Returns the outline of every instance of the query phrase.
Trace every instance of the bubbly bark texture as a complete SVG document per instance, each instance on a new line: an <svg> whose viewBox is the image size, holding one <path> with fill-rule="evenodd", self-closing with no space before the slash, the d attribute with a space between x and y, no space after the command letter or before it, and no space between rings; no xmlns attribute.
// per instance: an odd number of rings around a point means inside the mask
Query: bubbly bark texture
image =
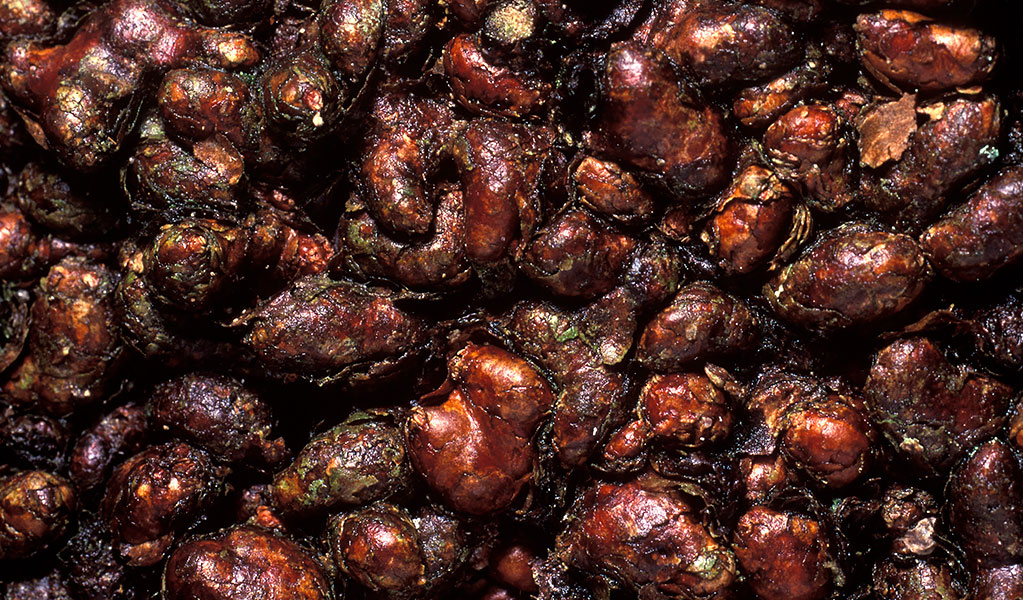
<svg viewBox="0 0 1023 600"><path fill-rule="evenodd" d="M334 596L330 583L319 563L302 547L287 539L255 527L241 526L216 533L211 536L182 544L173 553L167 563L163 582L164 596L169 600L254 600L258 598L268 600L332 600Z"/></svg>
<svg viewBox="0 0 1023 600"><path fill-rule="evenodd" d="M716 257L727 271L735 273L748 273L761 266L778 252L785 241L793 214L794 193L777 175L762 167L752 166L742 171L735 179L715 207L714 212L701 235L711 254Z"/></svg>
<svg viewBox="0 0 1023 600"><path fill-rule="evenodd" d="M707 85L735 84L750 81L755 81L777 73L794 63L798 56L798 46L792 43L790 29L777 13L765 8L749 5L737 6L704 1L687 11L677 24L656 39L655 46L702 84Z"/></svg>
<svg viewBox="0 0 1023 600"><path fill-rule="evenodd" d="M644 330L638 342L637 357L641 363L656 371L675 371L690 363L736 353L751 348L756 338L757 319L743 301L717 288L708 282L700 282L683 287L672 301L671 305L653 317Z"/></svg>
<svg viewBox="0 0 1023 600"><path fill-rule="evenodd" d="M851 225L839 229L819 241L764 286L764 294L777 313L787 320L805 328L826 331L866 325L896 314L910 304L923 292L931 277L930 268L918 244L909 236L878 231L865 226Z"/></svg>
<svg viewBox="0 0 1023 600"><path fill-rule="evenodd" d="M357 365L396 357L411 350L422 337L419 319L396 306L387 290L371 288L348 282L337 282L318 277L309 277L298 281L292 288L282 293L245 318L250 330L245 339L267 367L296 375L319 376L335 374Z"/></svg>
<svg viewBox="0 0 1023 600"><path fill-rule="evenodd" d="M751 586L760 598L771 600L785 598L807 600L823 598L830 588L832 575L828 564L831 560L829 543L818 522L800 515L785 513L758 506L745 513L738 522L733 543L740 568L749 578Z"/></svg>
<svg viewBox="0 0 1023 600"><path fill-rule="evenodd" d="M114 315L113 294L118 275L108 267L79 257L68 257L53 267L41 285L44 294L35 301L32 311L34 325L28 340L29 354L3 389L18 402L33 402L51 414L63 416L102 399L112 386L123 348Z"/></svg>
<svg viewBox="0 0 1023 600"><path fill-rule="evenodd" d="M919 108L931 118L912 134L909 147L898 161L875 172L869 172L861 179L860 192L867 206L883 213L888 220L908 229L920 228L940 213L948 203L950 193L997 158L996 148L1002 129L1001 105L996 97L981 95L936 100Z"/></svg>
<svg viewBox="0 0 1023 600"><path fill-rule="evenodd" d="M387 414L355 412L343 423L312 439L300 452L292 464L277 472L270 490L275 505L288 516L308 517L344 505L358 505L384 498L402 490L407 483L410 470L404 442L400 430Z"/></svg>
<svg viewBox="0 0 1023 600"><path fill-rule="evenodd" d="M411 458L418 472L453 508L472 514L487 514L507 508L531 478L532 464L536 457L532 436L540 420L555 402L549 385L535 369L521 358L495 347L469 345L449 362L449 391L443 404L414 408L404 429Z"/></svg>
<svg viewBox="0 0 1023 600"><path fill-rule="evenodd" d="M736 558L729 549L714 539L699 521L697 515L670 486L663 490L653 483L633 481L622 484L596 484L586 489L574 505L568 527L558 538L557 550L568 563L580 568L609 573L640 593L659 593L677 596L713 597L719 593L724 594L736 577Z"/></svg>
<svg viewBox="0 0 1023 600"><path fill-rule="evenodd" d="M921 243L935 268L943 276L956 281L976 281L988 278L1004 268L1018 262L1023 252L1023 240L1017 237L1023 226L1023 168L1011 167L1000 172L989 180L970 198L925 231L921 238Z"/></svg>
<svg viewBox="0 0 1023 600"><path fill-rule="evenodd" d="M1023 532L1023 520L1020 516L1020 508L1023 504L1022 472L1017 458L1005 443L995 440L978 446L969 458L958 467L951 477L949 493L951 523L970 559L980 565L987 567L1018 563L1023 550L1021 539Z"/></svg>
<svg viewBox="0 0 1023 600"><path fill-rule="evenodd" d="M100 506L102 515L121 553L129 564L145 566L154 564L162 559L174 540L175 535L192 524L207 505L214 491L216 478L209 458L204 452L182 443L170 443L151 448L134 455L116 468L107 484L106 492Z"/></svg>
<svg viewBox="0 0 1023 600"><path fill-rule="evenodd" d="M932 475L943 474L974 445L998 431L1004 423L1010 400L1014 394L1011 387L993 378L950 363L935 344L927 338L912 337L892 343L877 354L864 390L875 421L896 447L898 452L924 474Z"/></svg>
<svg viewBox="0 0 1023 600"><path fill-rule="evenodd" d="M159 384L149 399L150 421L153 426L160 427L178 437L202 448L224 461L273 468L287 458L288 451L282 438L273 438L270 408L254 391L235 379L223 376L191 374Z"/></svg>
<svg viewBox="0 0 1023 600"><path fill-rule="evenodd" d="M684 95L670 66L660 55L636 45L620 45L613 48L606 58L606 65L601 84L602 91L600 143L616 158L637 167L663 174L678 193L702 195L722 185L730 167L731 146L720 112Z"/></svg>
<svg viewBox="0 0 1023 600"><path fill-rule="evenodd" d="M76 496L70 482L59 476L43 471L24 471L0 479L0 558L9 559L29 557L39 552L63 536L68 529L71 516L76 508Z"/></svg>
<svg viewBox="0 0 1023 600"><path fill-rule="evenodd" d="M985 81L994 69L997 57L997 45L995 39L975 29L950 26L934 22L923 15L909 11L884 10L879 12L860 15L855 24L861 59L865 68L883 81L890 82L910 90L934 91L959 87L968 87Z"/></svg>
<svg viewBox="0 0 1023 600"><path fill-rule="evenodd" d="M52 148L66 165L78 170L94 170L110 159L118 149L128 130L139 99L133 94L144 76L172 68L205 62L224 68L248 67L256 63L260 56L252 40L246 36L197 26L182 19L173 4L146 0L121 0L95 12L65 46L46 47L32 40L20 41L8 48L0 80L6 92L34 115L30 129L41 144ZM82 67L87 64L96 71L94 75Z"/></svg>

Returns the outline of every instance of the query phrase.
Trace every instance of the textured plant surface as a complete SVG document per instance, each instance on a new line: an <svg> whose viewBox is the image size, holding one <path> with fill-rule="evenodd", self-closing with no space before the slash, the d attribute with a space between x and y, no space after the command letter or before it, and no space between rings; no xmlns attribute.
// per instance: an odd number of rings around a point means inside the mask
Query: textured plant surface
<svg viewBox="0 0 1023 600"><path fill-rule="evenodd" d="M1023 42L1010 0L0 0L0 599L25 600L1021 600L1023 591Z"/></svg>

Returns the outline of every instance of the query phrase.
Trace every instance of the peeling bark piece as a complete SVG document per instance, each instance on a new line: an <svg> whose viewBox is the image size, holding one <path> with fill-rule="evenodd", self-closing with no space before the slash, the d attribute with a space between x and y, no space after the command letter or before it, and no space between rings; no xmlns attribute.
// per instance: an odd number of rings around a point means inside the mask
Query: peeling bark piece
<svg viewBox="0 0 1023 600"><path fill-rule="evenodd" d="M881 105L869 111L858 125L860 135L859 146L861 163L872 168L876 168L889 161L897 161L908 148L913 133L916 129L915 95L904 95L900 100Z"/></svg>

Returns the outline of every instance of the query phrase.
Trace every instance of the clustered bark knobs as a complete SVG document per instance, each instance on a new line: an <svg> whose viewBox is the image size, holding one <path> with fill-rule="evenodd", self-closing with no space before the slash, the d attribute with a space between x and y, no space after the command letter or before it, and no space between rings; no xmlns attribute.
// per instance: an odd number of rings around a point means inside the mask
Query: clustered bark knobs
<svg viewBox="0 0 1023 600"><path fill-rule="evenodd" d="M0 596L6 600L439 600L449 598L492 600L1017 600L1023 597L1023 94L1017 75L1023 53L1009 0L88 0L0 0L0 554Z"/></svg>

